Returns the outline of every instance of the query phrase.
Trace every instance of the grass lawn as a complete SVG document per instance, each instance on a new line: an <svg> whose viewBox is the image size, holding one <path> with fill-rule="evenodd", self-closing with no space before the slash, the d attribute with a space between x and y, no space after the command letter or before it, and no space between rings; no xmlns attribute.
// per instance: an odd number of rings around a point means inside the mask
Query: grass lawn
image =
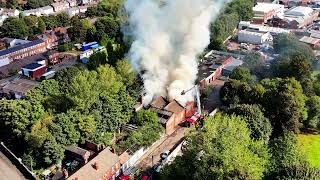
<svg viewBox="0 0 320 180"><path fill-rule="evenodd" d="M298 140L303 152L306 154L307 158L307 159L312 165L316 167L320 167L320 135L315 135L311 134L305 135L306 134L301 134L299 135L298 136Z"/></svg>

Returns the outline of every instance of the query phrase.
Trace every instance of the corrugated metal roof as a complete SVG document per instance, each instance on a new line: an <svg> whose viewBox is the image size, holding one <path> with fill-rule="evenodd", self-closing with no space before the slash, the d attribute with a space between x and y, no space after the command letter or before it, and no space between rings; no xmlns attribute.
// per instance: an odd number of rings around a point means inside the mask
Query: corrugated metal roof
<svg viewBox="0 0 320 180"><path fill-rule="evenodd" d="M31 63L33 64L29 64L23 67L23 68L32 70L35 69L40 68L38 67L44 66L44 65L36 63Z"/></svg>
<svg viewBox="0 0 320 180"><path fill-rule="evenodd" d="M309 37L305 36L301 38L300 41L305 43L315 45L319 43L320 41L320 39Z"/></svg>
<svg viewBox="0 0 320 180"><path fill-rule="evenodd" d="M29 47L43 43L44 41L40 39L36 39L38 40L35 40L31 42L17 46L15 46L15 47L0 51L0 56L2 56L18 51Z"/></svg>

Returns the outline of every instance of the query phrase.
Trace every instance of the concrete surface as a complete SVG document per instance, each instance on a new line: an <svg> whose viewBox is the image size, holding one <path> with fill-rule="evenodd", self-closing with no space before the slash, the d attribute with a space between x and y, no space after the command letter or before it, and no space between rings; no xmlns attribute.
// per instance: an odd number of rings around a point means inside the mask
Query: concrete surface
<svg viewBox="0 0 320 180"><path fill-rule="evenodd" d="M7 158L1 151L0 154L0 179L3 180L23 180L25 179L23 175L20 172Z"/></svg>

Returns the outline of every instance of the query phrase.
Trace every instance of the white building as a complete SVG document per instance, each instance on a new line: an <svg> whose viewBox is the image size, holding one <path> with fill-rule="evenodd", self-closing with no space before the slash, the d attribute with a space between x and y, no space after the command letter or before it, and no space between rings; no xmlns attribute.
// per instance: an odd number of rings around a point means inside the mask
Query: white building
<svg viewBox="0 0 320 180"><path fill-rule="evenodd" d="M72 17L80 13L80 9L77 7L73 7L68 9L67 8L66 12L70 18L71 17Z"/></svg>
<svg viewBox="0 0 320 180"><path fill-rule="evenodd" d="M67 2L68 2L70 7L78 6L77 5L77 0L67 0Z"/></svg>
<svg viewBox="0 0 320 180"><path fill-rule="evenodd" d="M31 10L26 10L21 13L25 16L32 16L30 15L39 16L37 17L41 16L41 11L38 9L29 9Z"/></svg>
<svg viewBox="0 0 320 180"><path fill-rule="evenodd" d="M255 32L246 30L242 30L238 32L238 42L242 43L246 43L255 44L259 45L272 42L273 41L273 37L272 36L269 32L265 33L259 32Z"/></svg>
<svg viewBox="0 0 320 180"><path fill-rule="evenodd" d="M2 26L3 22L9 17L6 15L0 15L0 26Z"/></svg>
<svg viewBox="0 0 320 180"><path fill-rule="evenodd" d="M283 17L284 13L284 5L272 3L257 3L253 8L254 17L254 21L259 21L262 23L266 23L267 21L267 20L271 19L276 16L279 17Z"/></svg>
<svg viewBox="0 0 320 180"><path fill-rule="evenodd" d="M3 9L2 15L6 15L10 17L19 17L20 11L19 11L16 9Z"/></svg>
<svg viewBox="0 0 320 180"><path fill-rule="evenodd" d="M7 43L9 48L10 48L24 44L28 43L32 42L31 41L20 39L8 38L4 38L1 40L3 40Z"/></svg>
<svg viewBox="0 0 320 180"><path fill-rule="evenodd" d="M85 13L87 11L88 7L86 6L79 6L79 12L81 13Z"/></svg>
<svg viewBox="0 0 320 180"><path fill-rule="evenodd" d="M50 15L54 14L54 10L52 6L44 6L46 7L39 8L41 12L42 15Z"/></svg>
<svg viewBox="0 0 320 180"><path fill-rule="evenodd" d="M246 30L252 31L264 33L268 33L267 32L271 33L271 35L277 35L282 33L289 34L291 31L288 29L280 28L276 27L272 27L256 24L252 24L248 21L240 21L238 27L239 30L243 30L248 29Z"/></svg>

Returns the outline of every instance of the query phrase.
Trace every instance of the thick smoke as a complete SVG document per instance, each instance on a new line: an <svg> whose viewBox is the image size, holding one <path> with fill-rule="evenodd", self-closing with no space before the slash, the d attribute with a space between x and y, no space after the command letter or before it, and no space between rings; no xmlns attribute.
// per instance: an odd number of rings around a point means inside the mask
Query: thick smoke
<svg viewBox="0 0 320 180"><path fill-rule="evenodd" d="M163 5L159 5L159 0L126 0L125 7L129 14L129 19L132 33L133 41L128 57L133 66L139 71L146 71L143 75L144 85L147 94L146 98L147 104L151 101L153 97L159 95L175 99L183 104L189 100L193 100L192 93L188 93L185 95L181 95L181 91L189 89L194 86L195 81L197 77L197 65L196 56L204 50L209 43L210 36L209 27L210 22L216 18L222 7L228 2L225 0L172 0L164 1Z"/></svg>

